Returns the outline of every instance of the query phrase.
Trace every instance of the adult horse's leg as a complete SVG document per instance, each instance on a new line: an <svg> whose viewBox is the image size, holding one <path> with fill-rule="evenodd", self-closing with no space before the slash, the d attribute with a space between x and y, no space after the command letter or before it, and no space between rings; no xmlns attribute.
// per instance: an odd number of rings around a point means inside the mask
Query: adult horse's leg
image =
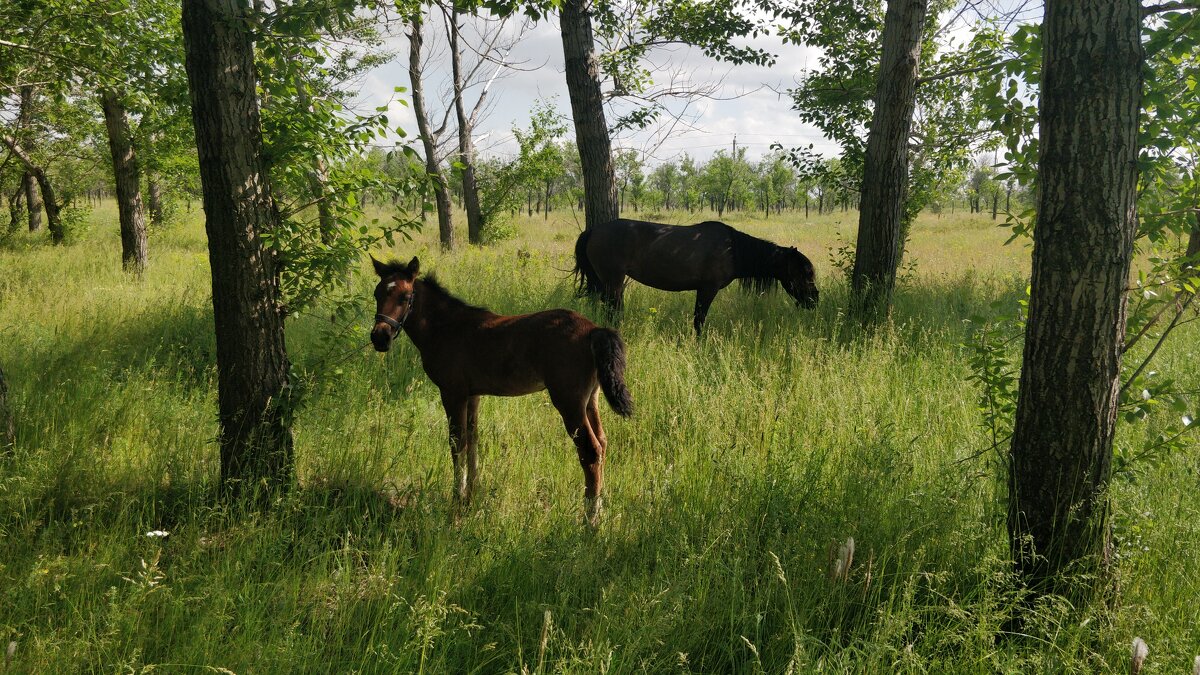
<svg viewBox="0 0 1200 675"><path fill-rule="evenodd" d="M442 401L448 421L449 439L452 457L454 479L455 501L456 505L463 504L469 501L470 493L466 468L466 451L469 444L470 432L468 425L468 397L449 394L443 390L442 395Z"/></svg>
<svg viewBox="0 0 1200 675"><path fill-rule="evenodd" d="M551 391L552 402L560 414L568 434L576 445L578 458L584 474L585 487L584 500L584 514L587 524L593 528L598 527L602 505L603 471L605 448L594 433L589 421L588 408L588 398L574 395L568 396L561 395L557 396Z"/></svg>
<svg viewBox="0 0 1200 675"><path fill-rule="evenodd" d="M625 280L624 276L618 276L615 280L605 279L602 291L601 298L606 311L608 321L615 325L619 325L623 310L623 296L625 284Z"/></svg>
<svg viewBox="0 0 1200 675"><path fill-rule="evenodd" d="M702 288L697 291L695 304L693 325L698 338L701 334L702 328L711 305L719 289L711 288Z"/></svg>
<svg viewBox="0 0 1200 675"><path fill-rule="evenodd" d="M477 486L478 478L478 414L480 402L480 396L471 396L467 402L467 415L466 419L467 433L466 471L467 491L467 500L470 500Z"/></svg>

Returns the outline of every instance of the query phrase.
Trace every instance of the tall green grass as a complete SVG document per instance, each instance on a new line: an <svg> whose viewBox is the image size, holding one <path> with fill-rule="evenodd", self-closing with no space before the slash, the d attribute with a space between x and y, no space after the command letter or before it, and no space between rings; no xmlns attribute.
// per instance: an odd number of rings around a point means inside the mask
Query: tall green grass
<svg viewBox="0 0 1200 675"><path fill-rule="evenodd" d="M481 413L481 486L471 510L452 519L449 452L439 399L407 340L384 357L367 348L371 282L365 265L346 292L361 298L357 322L334 324L324 304L289 320L288 345L304 400L295 429L300 487L263 511L217 501L216 382L205 240L198 217L151 238L151 267L141 282L121 273L114 211L104 207L81 243L60 249L23 234L0 251L0 361L9 377L19 439L15 453L0 463L0 644L17 643L11 667L19 671L316 672L1117 672L1127 669L1129 643L1136 634L1151 645L1147 672L1184 672L1200 647L1200 465L1194 450L1146 467L1113 485L1118 591L1086 608L1046 601L1029 609L1024 635L1005 634L1006 621L1023 602L1006 562L1003 473L983 431L963 347L967 317L1016 303L1024 289L1029 254L986 219L924 216L909 246L918 265L899 288L891 325L864 335L842 316L848 292L828 254L854 231L854 214L732 220L752 233L801 247L818 265L823 304L813 312L798 311L782 293L754 298L730 287L716 299L701 341L690 334L691 296L631 286L621 330L630 350L627 377L638 410L629 421L601 409L610 440L606 512L596 534L581 525L582 477L571 445L545 395L485 400ZM520 221L521 238L492 248L440 253L429 230L394 252L405 259L414 254L461 298L506 313L569 305L599 318L596 308L572 296L569 253L579 226L570 214ZM1165 348L1159 366L1196 391L1195 332L1188 325ZM856 548L848 576L833 578L837 549L851 536ZM1157 422L1123 428L1120 443L1139 443Z"/></svg>

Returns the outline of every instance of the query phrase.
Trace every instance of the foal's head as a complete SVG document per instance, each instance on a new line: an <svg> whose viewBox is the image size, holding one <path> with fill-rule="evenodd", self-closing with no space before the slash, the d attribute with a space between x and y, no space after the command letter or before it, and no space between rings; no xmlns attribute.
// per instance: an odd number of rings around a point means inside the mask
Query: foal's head
<svg viewBox="0 0 1200 675"><path fill-rule="evenodd" d="M777 278L786 291L803 307L811 309L817 305L819 297L819 292L815 283L815 270L810 260L795 248L779 248Z"/></svg>
<svg viewBox="0 0 1200 675"><path fill-rule="evenodd" d="M370 335L372 343L377 351L386 352L413 310L414 299L414 283L419 270L419 260L415 256L407 265L395 262L383 263L371 257L374 269L380 280L374 291L377 306L374 327Z"/></svg>

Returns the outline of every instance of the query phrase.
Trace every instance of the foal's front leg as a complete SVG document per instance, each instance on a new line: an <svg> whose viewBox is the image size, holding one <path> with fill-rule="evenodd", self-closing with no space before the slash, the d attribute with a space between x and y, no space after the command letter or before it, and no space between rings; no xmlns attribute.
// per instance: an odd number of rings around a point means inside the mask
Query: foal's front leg
<svg viewBox="0 0 1200 675"><path fill-rule="evenodd" d="M448 421L449 439L452 457L455 491L455 504L464 504L469 502L471 493L466 464L467 449L470 443L471 430L468 425L468 397L447 394L442 392L442 401Z"/></svg>

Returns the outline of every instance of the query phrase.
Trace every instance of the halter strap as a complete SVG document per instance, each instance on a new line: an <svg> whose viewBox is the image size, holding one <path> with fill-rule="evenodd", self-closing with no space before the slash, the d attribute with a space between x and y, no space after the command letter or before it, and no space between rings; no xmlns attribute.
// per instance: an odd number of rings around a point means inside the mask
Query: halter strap
<svg viewBox="0 0 1200 675"><path fill-rule="evenodd" d="M383 314L375 314L375 321L378 323L382 322L388 325L397 331L401 330L404 321L398 321ZM405 320L407 317L406 313Z"/></svg>
<svg viewBox="0 0 1200 675"><path fill-rule="evenodd" d="M398 333L411 314L415 301L415 290L410 295L407 309L403 316L398 320L392 318L380 313L375 314L375 321L385 323Z"/></svg>

